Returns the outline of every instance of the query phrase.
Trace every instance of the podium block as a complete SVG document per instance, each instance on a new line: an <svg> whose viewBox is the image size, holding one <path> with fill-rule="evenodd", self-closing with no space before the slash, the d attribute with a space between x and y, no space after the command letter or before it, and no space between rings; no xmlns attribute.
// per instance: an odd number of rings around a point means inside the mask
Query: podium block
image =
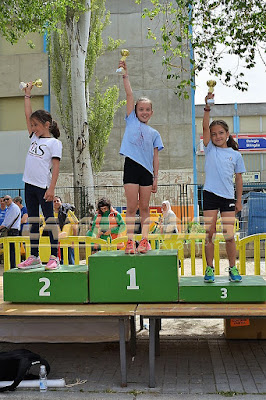
<svg viewBox="0 0 266 400"><path fill-rule="evenodd" d="M179 302L196 303L247 303L266 302L266 281L260 276L242 276L242 282L230 282L228 277L222 276L215 276L215 283L205 283L202 277L181 277L179 284Z"/></svg>
<svg viewBox="0 0 266 400"><path fill-rule="evenodd" d="M91 303L103 303L154 302L174 302L178 301L178 263L177 250L165 250L167 251L154 250L144 254L126 255L121 251L98 252L89 258L89 297Z"/></svg>
<svg viewBox="0 0 266 400"><path fill-rule="evenodd" d="M58 269L53 271L45 271L44 268L39 268L23 271L16 268L5 272L3 276L4 296L4 300L7 301L21 303L88 303L88 266L62 266Z"/></svg>

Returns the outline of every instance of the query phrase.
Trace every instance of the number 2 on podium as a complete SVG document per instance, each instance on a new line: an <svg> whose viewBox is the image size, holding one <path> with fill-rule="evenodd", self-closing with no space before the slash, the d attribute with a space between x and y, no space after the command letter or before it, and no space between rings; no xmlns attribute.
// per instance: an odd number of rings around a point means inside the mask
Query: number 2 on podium
<svg viewBox="0 0 266 400"><path fill-rule="evenodd" d="M49 297L51 292L46 290L50 287L50 279L46 278L47 277L43 277L39 279L40 284L41 283L44 283L44 285L40 288L39 293L40 298L42 296L47 296Z"/></svg>
<svg viewBox="0 0 266 400"><path fill-rule="evenodd" d="M132 268L128 270L127 273L128 274L130 279L130 283L128 287L127 285L127 290L138 290L139 288L140 287L136 285L136 272L135 268Z"/></svg>

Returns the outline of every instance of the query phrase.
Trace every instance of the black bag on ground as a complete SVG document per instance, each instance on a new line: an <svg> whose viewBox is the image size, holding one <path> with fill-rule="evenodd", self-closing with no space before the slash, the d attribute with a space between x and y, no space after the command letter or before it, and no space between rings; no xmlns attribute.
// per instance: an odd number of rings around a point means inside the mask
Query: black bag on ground
<svg viewBox="0 0 266 400"><path fill-rule="evenodd" d="M18 349L13 351L5 352L0 352L0 381L14 381L11 385L0 388L0 392L8 391L14 391L19 384L22 380L39 379L39 375L34 375L29 373L31 366L37 364L46 366L47 375L50 371L50 366L48 362L39 355L25 349Z"/></svg>

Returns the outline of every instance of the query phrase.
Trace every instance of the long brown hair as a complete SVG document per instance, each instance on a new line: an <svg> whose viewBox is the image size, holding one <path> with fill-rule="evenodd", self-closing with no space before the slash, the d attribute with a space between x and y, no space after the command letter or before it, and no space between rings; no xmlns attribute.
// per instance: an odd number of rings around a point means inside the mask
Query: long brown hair
<svg viewBox="0 0 266 400"><path fill-rule="evenodd" d="M218 125L222 126L225 130L227 132L229 132L229 128L226 122L222 120L214 120L209 126L210 131L211 129L211 127ZM234 140L232 136L231 137L230 133L227 142L227 147L231 147L234 150L238 151L239 149L238 143Z"/></svg>
<svg viewBox="0 0 266 400"><path fill-rule="evenodd" d="M31 119L35 119L39 121L43 125L48 121L50 125L49 128L49 130L54 137L57 138L60 136L60 131L56 121L53 120L51 115L48 111L44 110L40 109L42 110L37 110L32 113L30 117Z"/></svg>

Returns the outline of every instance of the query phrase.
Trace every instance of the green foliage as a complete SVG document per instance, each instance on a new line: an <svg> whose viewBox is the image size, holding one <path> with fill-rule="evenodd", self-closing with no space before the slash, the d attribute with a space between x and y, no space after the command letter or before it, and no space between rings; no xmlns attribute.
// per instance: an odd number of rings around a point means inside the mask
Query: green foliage
<svg viewBox="0 0 266 400"><path fill-rule="evenodd" d="M117 104L119 93L117 86L110 87L102 94L100 90L100 84L98 79L95 80L95 91L94 96L90 99L90 103L88 115L88 119L90 130L90 141L89 146L93 170L96 172L100 171L104 160L104 150L108 142L111 131L113 127L113 121L115 113L121 106L125 104L125 101L121 101Z"/></svg>
<svg viewBox="0 0 266 400"><path fill-rule="evenodd" d="M49 45L49 49L51 64L51 84L57 100L58 107L61 123L71 144L70 148L72 160L74 163L74 141L72 123L72 107L71 84L71 68L70 49L66 29L64 24L58 24L56 31L52 33ZM96 77L95 82L94 94L90 96L90 103L88 111L89 137L89 148L93 170L97 172L101 169L104 158L104 150L109 138L113 125L113 119L117 110L123 102L117 103L119 92L116 86L109 88L102 94L100 84ZM117 48L123 41L108 38L108 43L104 44L102 38L102 32L110 22L110 13L105 10L105 0L93 0L92 4L91 13L90 33L87 51L86 66L86 83L87 91L95 70L95 66L98 58L107 51L111 51Z"/></svg>
<svg viewBox="0 0 266 400"><path fill-rule="evenodd" d="M176 93L180 96L188 97L189 88L193 81L195 74L204 69L209 71L210 75L217 76L226 86L233 86L242 91L247 90L249 84L245 81L243 72L232 71L230 65L222 68L219 63L226 54L235 55L243 64L246 69L252 68L256 65L255 56L257 50L263 58L266 52L265 44L266 18L266 0L178 0L168 1L150 0L152 7L143 9L143 18L149 18L155 30L148 28L147 36L155 41L154 51L163 53L163 64L167 73L167 79L176 79ZM183 74L189 75L190 69L190 79L184 80ZM142 0L135 0L139 5ZM190 45L193 53L191 58Z"/></svg>
<svg viewBox="0 0 266 400"><path fill-rule="evenodd" d="M63 27L52 33L49 42L48 48L49 48L51 75L51 83L57 102L60 120L68 139L74 148L73 138L72 123L71 85L71 63L68 39L65 27ZM73 163L74 162L73 155L73 150L71 153Z"/></svg>
<svg viewBox="0 0 266 400"><path fill-rule="evenodd" d="M88 84L90 82L93 75L95 66L98 58L102 55L107 51L112 51L119 47L123 42L122 40L115 40L109 37L107 46L104 44L102 38L102 33L105 28L110 24L110 11L106 12L105 4L105 0L94 0L92 4L91 15L90 34L88 46L88 56L86 62L86 80Z"/></svg>
<svg viewBox="0 0 266 400"><path fill-rule="evenodd" d="M66 25L79 21L80 15L88 11L85 7L85 0L0 0L0 33L7 40L13 44L30 32L46 33L48 38L48 49L50 58L51 74L51 84L57 101L60 120L70 144L70 152L74 164L74 141L72 115L71 72L71 61L69 39L67 35ZM96 78L95 91L95 97L90 96L89 120L90 142L89 148L91 152L92 163L95 171L99 171L102 165L104 156L104 149L107 143L113 124L114 114L123 102L117 103L118 97L118 90L116 86L107 89L102 95L99 82ZM89 85L95 70L97 59L107 51L112 51L119 47L124 41L108 38L107 44L103 44L102 33L110 22L110 12L106 12L105 0L91 0L91 9L90 32L87 51L86 68L86 90L89 91ZM34 42L28 42L30 47L34 47Z"/></svg>
<svg viewBox="0 0 266 400"><path fill-rule="evenodd" d="M0 34L13 44L26 35L31 32L38 32L42 34L47 31L49 33L57 29L57 24L66 20L67 12L75 13L76 16L85 11L84 4L84 0L57 0L1 0L0 5Z"/></svg>

